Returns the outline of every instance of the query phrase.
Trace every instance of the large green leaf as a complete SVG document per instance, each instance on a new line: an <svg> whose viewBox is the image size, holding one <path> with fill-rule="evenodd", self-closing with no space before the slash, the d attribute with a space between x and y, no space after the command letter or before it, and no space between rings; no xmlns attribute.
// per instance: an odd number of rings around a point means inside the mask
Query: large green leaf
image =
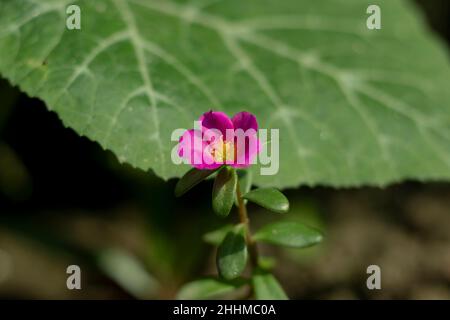
<svg viewBox="0 0 450 320"><path fill-rule="evenodd" d="M244 109L256 114L261 128L280 128L280 170L276 176L255 176L255 184L283 187L305 184L324 184L338 186L369 184L380 185L406 178L425 179L450 179L450 92L448 88L450 76L447 52L439 42L429 34L410 3L398 0L376 0L382 11L382 30L366 29L366 8L374 1L240 0L213 1L117 0L39 0L1 0L0 5L0 73L30 95L44 99L49 109L57 113L66 125L113 151L121 161L146 170L152 169L163 178L181 176L188 168L171 163L171 133L176 128L190 128L201 113L210 109L223 110L231 115ZM82 29L69 31L65 25L67 3L76 3L81 7Z"/></svg>

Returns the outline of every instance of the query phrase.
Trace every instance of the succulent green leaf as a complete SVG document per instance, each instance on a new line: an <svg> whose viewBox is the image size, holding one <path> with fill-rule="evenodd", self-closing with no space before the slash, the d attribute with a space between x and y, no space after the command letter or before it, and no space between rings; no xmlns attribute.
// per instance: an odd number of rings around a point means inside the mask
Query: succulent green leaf
<svg viewBox="0 0 450 320"><path fill-rule="evenodd" d="M214 211L218 216L222 217L226 217L230 212L233 205L236 189L237 179L236 172L234 169L227 167L223 167L218 173L214 181L212 193L212 206Z"/></svg>
<svg viewBox="0 0 450 320"><path fill-rule="evenodd" d="M244 195L243 198L255 203L269 210L279 213L284 213L288 212L289 208L289 202L285 195L278 190L274 188L259 188L251 191Z"/></svg>
<svg viewBox="0 0 450 320"><path fill-rule="evenodd" d="M297 248L303 248L311 246L321 242L323 237L321 233L315 229L297 222L282 221L274 223L265 226L255 233L253 237L256 241L266 242L271 244Z"/></svg>
<svg viewBox="0 0 450 320"><path fill-rule="evenodd" d="M229 232L217 250L216 262L219 273L223 278L229 280L239 277L244 270L247 264L248 252L245 237L245 229L243 225L238 225L234 230Z"/></svg>

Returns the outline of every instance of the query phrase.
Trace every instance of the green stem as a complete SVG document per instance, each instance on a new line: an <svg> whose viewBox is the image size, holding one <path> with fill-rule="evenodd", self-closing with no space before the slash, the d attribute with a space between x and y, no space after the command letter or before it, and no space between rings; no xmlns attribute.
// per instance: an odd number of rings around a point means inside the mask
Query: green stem
<svg viewBox="0 0 450 320"><path fill-rule="evenodd" d="M252 237L249 225L249 220L245 203L240 190L240 185L238 180L236 189L236 193L238 204L239 219L241 224L243 224L245 228L246 240L247 246L249 251L250 259L251 264L252 268L256 268L258 264L258 252L256 242L252 238Z"/></svg>

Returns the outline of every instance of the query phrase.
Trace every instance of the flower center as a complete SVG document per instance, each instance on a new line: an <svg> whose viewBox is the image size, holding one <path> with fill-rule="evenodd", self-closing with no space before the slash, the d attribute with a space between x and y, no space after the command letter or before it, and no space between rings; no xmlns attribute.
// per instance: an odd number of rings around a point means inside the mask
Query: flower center
<svg viewBox="0 0 450 320"><path fill-rule="evenodd" d="M212 155L216 163L224 163L228 161L234 162L235 152L234 143L232 142L225 142L221 139L215 143L212 149Z"/></svg>

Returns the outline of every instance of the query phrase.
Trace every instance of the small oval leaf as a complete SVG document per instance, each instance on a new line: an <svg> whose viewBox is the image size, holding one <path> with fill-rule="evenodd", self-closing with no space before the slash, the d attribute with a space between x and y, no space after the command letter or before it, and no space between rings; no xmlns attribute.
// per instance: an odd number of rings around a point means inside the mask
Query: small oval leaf
<svg viewBox="0 0 450 320"><path fill-rule="evenodd" d="M237 179L236 173L233 168L223 167L219 172L216 177L214 181L212 196L212 205L214 212L218 215L222 217L226 217L230 212L234 202L234 197L236 189Z"/></svg>
<svg viewBox="0 0 450 320"><path fill-rule="evenodd" d="M257 270L252 277L252 283L254 290L256 300L288 300L288 298L281 286L273 275L269 273L259 270Z"/></svg>
<svg viewBox="0 0 450 320"><path fill-rule="evenodd" d="M321 233L315 229L300 223L294 222L286 222L282 221L282 222L273 223L265 226L256 233L253 238L257 241L260 241L278 245L297 248L305 248L321 242L323 237Z"/></svg>
<svg viewBox="0 0 450 320"><path fill-rule="evenodd" d="M269 210L279 213L284 213L288 212L289 208L289 202L287 198L278 190L274 188L258 188L260 189L255 189L245 194L243 198L255 203Z"/></svg>
<svg viewBox="0 0 450 320"><path fill-rule="evenodd" d="M177 295L177 299L182 300L193 300L206 299L219 298L238 289L247 283L244 279L236 279L232 281L227 281L222 279L210 278L205 278L188 283L183 286L180 290Z"/></svg>
<svg viewBox="0 0 450 320"><path fill-rule="evenodd" d="M228 280L236 278L243 272L246 266L247 262L248 253L245 238L245 231L244 226L240 225L233 230L229 232L219 247L217 253L216 262L219 273L222 277Z"/></svg>
<svg viewBox="0 0 450 320"><path fill-rule="evenodd" d="M180 197L202 181L218 170L201 170L194 168L190 170L177 182L175 189L175 195L176 197Z"/></svg>

